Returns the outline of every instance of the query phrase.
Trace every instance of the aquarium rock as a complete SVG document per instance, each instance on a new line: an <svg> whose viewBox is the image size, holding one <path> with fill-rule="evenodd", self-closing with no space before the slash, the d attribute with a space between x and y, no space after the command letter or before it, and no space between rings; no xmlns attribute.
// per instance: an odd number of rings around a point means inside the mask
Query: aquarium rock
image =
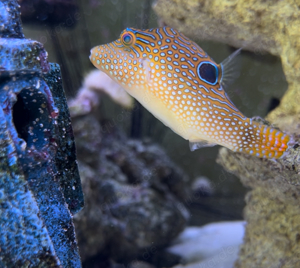
<svg viewBox="0 0 300 268"><path fill-rule="evenodd" d="M137 258L147 262L181 232L187 222L188 214L184 206L180 201L187 197L189 190L188 184L189 178L171 161L160 147L150 142L128 139L117 127L112 125L110 121L99 122L94 115L90 115L74 117L72 121L77 144L79 163L79 168L85 196L85 208L74 217L77 235L81 256L83 260L104 252L111 258L120 263L125 263Z"/></svg>
<svg viewBox="0 0 300 268"><path fill-rule="evenodd" d="M222 42L253 51L268 52L281 58L283 69L289 86L278 107L269 114L267 119L282 130L294 135L294 146L282 157L278 160L266 160L239 154L223 148L220 151L218 162L241 179L243 184L253 189L246 197L245 219L247 220L246 234L236 266L242 268L258 267L262 268L277 267L300 267L300 246L299 242L300 218L299 200L300 196L300 158L299 137L300 107L299 103L300 97L299 85L300 79L300 31L300 14L299 3L289 0L268 2L261 0L239 1L217 0L212 1L202 0L177 1L173 0L157 0L153 8L165 24L176 28L189 36Z"/></svg>
<svg viewBox="0 0 300 268"><path fill-rule="evenodd" d="M76 160L74 140L67 106L61 81L60 69L57 64L48 64L47 53L41 43L24 38L22 31L18 1L11 1L1 0L0 5L0 49L1 55L0 66L0 184L0 267L64 267L77 268L82 267L76 241L72 216L83 207L83 197Z"/></svg>
<svg viewBox="0 0 300 268"><path fill-rule="evenodd" d="M277 161L264 160L253 157L246 157L240 154L236 154L223 148L220 151L218 162L225 167L228 171L233 173L239 177L244 185L253 189L246 195L246 207L244 211L244 215L247 225L245 238L241 250L237 267L271 267L275 263L280 263L282 267L296 267L300 266L300 253L299 237L300 223L299 212L300 183L299 172L300 149L299 147L284 158Z"/></svg>

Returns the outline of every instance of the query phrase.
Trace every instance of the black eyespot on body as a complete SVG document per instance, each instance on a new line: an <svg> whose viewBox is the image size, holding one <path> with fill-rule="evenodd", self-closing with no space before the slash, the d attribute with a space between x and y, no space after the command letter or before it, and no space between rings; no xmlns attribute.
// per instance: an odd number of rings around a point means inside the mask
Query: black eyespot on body
<svg viewBox="0 0 300 268"><path fill-rule="evenodd" d="M201 62L198 67L197 70L198 75L200 79L207 83L211 85L215 85L217 83L219 74L218 67L214 64L210 62Z"/></svg>

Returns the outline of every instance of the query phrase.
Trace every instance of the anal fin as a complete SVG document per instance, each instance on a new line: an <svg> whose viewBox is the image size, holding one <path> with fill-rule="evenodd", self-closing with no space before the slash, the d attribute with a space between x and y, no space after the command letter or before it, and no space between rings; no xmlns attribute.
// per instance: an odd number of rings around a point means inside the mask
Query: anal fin
<svg viewBox="0 0 300 268"><path fill-rule="evenodd" d="M200 141L189 141L189 146L191 151L194 151L201 148L208 147L212 147L218 144L211 142L203 140L198 140Z"/></svg>

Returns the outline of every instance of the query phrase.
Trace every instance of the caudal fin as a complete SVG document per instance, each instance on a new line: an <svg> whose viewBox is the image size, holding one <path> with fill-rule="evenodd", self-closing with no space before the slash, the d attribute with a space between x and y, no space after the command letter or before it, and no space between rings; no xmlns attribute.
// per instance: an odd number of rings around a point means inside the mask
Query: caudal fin
<svg viewBox="0 0 300 268"><path fill-rule="evenodd" d="M265 158L272 158L276 159L281 157L288 148L291 140L289 136L281 131L266 125L255 122L251 119L247 119L243 124L242 129L236 134L240 135L235 144L233 150L250 154L258 157Z"/></svg>

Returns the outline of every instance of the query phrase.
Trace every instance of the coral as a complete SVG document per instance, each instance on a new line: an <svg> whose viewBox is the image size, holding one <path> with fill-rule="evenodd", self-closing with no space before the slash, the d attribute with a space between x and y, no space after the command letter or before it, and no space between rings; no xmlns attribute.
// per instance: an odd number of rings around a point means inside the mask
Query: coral
<svg viewBox="0 0 300 268"><path fill-rule="evenodd" d="M164 23L180 30L185 34L194 37L218 41L253 51L265 51L280 57L289 88L278 107L268 115L267 119L272 123L291 134L299 132L300 100L299 84L300 80L300 5L299 1L271 1L255 0L245 1L215 0L211 1L205 0L158 0L153 7ZM235 153L224 148L220 150L218 162L241 179L243 184L252 188L246 199L245 218L248 222L244 244L241 248L239 260L236 264L240 268L253 267L298 267L300 260L299 236L300 230L299 222L300 174L300 162L299 137L293 135L294 144L282 158L277 161L273 160L265 160Z"/></svg>
<svg viewBox="0 0 300 268"><path fill-rule="evenodd" d="M107 95L115 102L128 109L132 109L134 104L133 99L126 91L108 76L103 72L98 70L94 70L89 73L85 78L82 87L75 98L69 101L69 106L70 112L72 116L87 114L100 104L100 93L103 93Z"/></svg>

